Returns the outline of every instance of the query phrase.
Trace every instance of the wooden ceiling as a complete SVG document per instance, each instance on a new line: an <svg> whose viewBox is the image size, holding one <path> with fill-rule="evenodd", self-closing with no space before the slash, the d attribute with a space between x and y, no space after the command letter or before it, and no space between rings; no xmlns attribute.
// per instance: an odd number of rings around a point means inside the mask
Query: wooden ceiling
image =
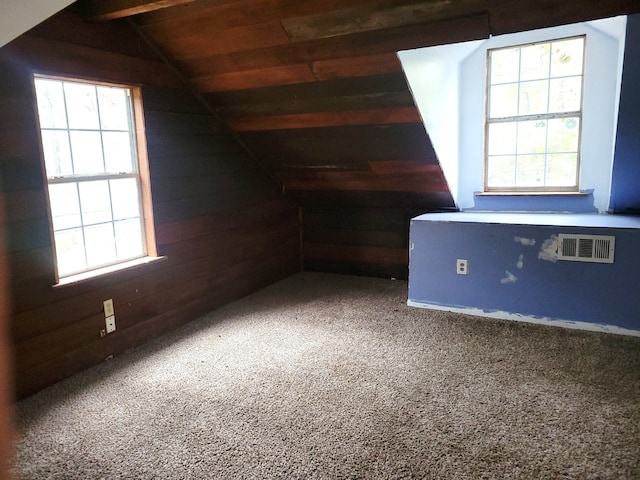
<svg viewBox="0 0 640 480"><path fill-rule="evenodd" d="M220 115L254 156L277 177L286 189L306 202L330 198L368 203L379 193L386 203L426 210L454 208L453 200L403 74L396 52L406 49L485 38L492 35L640 11L640 2L634 0L409 0L83 0L77 3L89 20L100 20L127 16L140 34L149 39L210 107Z"/></svg>

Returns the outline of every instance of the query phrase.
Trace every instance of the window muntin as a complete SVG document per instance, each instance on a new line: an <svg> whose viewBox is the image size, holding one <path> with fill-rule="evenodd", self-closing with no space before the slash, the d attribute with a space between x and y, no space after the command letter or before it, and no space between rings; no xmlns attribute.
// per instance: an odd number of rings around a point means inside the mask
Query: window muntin
<svg viewBox="0 0 640 480"><path fill-rule="evenodd" d="M57 267L58 279L143 257L154 248L145 229L145 215L150 216L143 207L144 187L140 172L133 97L137 92L129 87L47 77L37 75L34 80L47 182Z"/></svg>
<svg viewBox="0 0 640 480"><path fill-rule="evenodd" d="M517 46L488 50L487 95L485 142L485 191L577 191L579 175L585 36L574 37Z"/></svg>

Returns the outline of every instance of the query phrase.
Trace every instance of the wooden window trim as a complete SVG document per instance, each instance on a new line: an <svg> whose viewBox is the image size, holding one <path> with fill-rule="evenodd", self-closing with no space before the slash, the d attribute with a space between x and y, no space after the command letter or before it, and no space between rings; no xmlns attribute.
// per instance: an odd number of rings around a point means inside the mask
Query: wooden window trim
<svg viewBox="0 0 640 480"><path fill-rule="evenodd" d="M580 181L584 100L584 86L586 66L587 34L580 34L542 40L487 49L486 54L485 83L484 143L483 174L483 190L482 194L508 196L508 195L521 196L540 194L547 195L562 195L571 194L580 195ZM552 114L517 115L507 118L498 118L490 119L489 115L491 60L491 51L513 48L520 48L532 45L550 43L582 37L583 41L583 53L581 78L582 82L581 91L580 110L575 112L563 112ZM489 187L488 182L488 171L489 125L497 123L508 123L537 118L551 119L560 118L564 116L577 116L580 120L580 128L578 136L578 147L576 165L576 186L563 186L519 187L515 185L503 187ZM522 83L519 78L518 84Z"/></svg>
<svg viewBox="0 0 640 480"><path fill-rule="evenodd" d="M165 256L158 256L155 234L150 174L147 149L142 90L140 85L69 76L32 71L32 85L35 115L39 136L39 149L44 191L47 208L47 213L53 256L54 288L72 285L119 272L158 261L167 260ZM59 273L52 213L48 186L49 184L44 156L35 87L35 78L40 78L71 82L77 82L95 85L128 89L131 94L131 104L136 148L142 219L145 252L143 256L71 275L60 277Z"/></svg>

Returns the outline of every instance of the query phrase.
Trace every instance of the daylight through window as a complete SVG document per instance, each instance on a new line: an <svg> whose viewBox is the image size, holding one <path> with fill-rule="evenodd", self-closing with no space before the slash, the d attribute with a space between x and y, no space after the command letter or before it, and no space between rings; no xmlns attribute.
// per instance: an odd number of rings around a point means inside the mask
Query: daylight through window
<svg viewBox="0 0 640 480"><path fill-rule="evenodd" d="M53 228L58 277L60 278L145 256L147 252L140 178L131 88L35 76L35 87Z"/></svg>
<svg viewBox="0 0 640 480"><path fill-rule="evenodd" d="M585 37L581 36L499 49L488 50L488 62L485 176L485 190L490 191L578 191L582 105L583 67Z"/></svg>

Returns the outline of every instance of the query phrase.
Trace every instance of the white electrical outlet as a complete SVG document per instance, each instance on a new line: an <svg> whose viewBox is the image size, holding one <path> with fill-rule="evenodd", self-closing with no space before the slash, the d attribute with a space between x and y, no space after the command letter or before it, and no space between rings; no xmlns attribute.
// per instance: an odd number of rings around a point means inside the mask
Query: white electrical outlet
<svg viewBox="0 0 640 480"><path fill-rule="evenodd" d="M465 259L457 259L456 262L456 273L459 275L467 275L468 273L468 261Z"/></svg>
<svg viewBox="0 0 640 480"><path fill-rule="evenodd" d="M114 314L114 310L113 301L112 299L108 299L103 302L104 310L105 317L113 316Z"/></svg>
<svg viewBox="0 0 640 480"><path fill-rule="evenodd" d="M111 315L111 316L106 317L105 321L106 323L106 333L108 334L114 332L116 329L115 319L115 315Z"/></svg>

